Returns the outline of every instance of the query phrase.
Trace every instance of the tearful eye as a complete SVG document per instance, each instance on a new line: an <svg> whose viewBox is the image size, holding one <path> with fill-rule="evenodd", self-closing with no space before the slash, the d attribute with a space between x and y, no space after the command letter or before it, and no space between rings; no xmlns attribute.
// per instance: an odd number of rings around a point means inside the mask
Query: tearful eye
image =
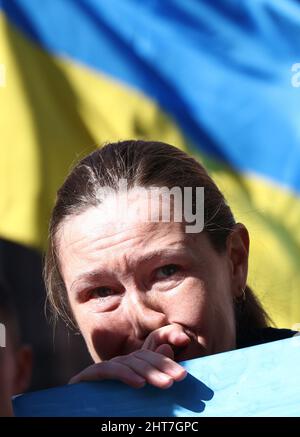
<svg viewBox="0 0 300 437"><path fill-rule="evenodd" d="M94 289L89 293L89 297L93 299L104 299L115 294L115 293L111 288L105 287L99 287Z"/></svg>
<svg viewBox="0 0 300 437"><path fill-rule="evenodd" d="M157 268L156 277L159 279L164 279L170 277L179 271L180 269L177 265L173 264L169 264L159 268L158 270Z"/></svg>

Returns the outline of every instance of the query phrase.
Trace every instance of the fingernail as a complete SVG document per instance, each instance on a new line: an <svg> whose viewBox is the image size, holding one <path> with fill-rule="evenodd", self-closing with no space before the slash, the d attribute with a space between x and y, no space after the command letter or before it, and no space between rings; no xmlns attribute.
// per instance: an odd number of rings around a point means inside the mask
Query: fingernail
<svg viewBox="0 0 300 437"><path fill-rule="evenodd" d="M162 378L162 380L165 384L165 388L168 388L172 386L174 382L175 381L171 378L165 377L167 378Z"/></svg>
<svg viewBox="0 0 300 437"><path fill-rule="evenodd" d="M183 340L188 339L189 339L189 336L186 334L182 332L182 333L179 334L179 339Z"/></svg>
<svg viewBox="0 0 300 437"><path fill-rule="evenodd" d="M172 382L173 384L173 379L169 376L165 375L161 375L160 377L161 381L168 383Z"/></svg>
<svg viewBox="0 0 300 437"><path fill-rule="evenodd" d="M174 377L178 378L183 379L186 377L187 373L187 371L186 370L182 368L177 368L179 367L175 368L175 367L171 369L172 373L173 373Z"/></svg>
<svg viewBox="0 0 300 437"><path fill-rule="evenodd" d="M181 381L186 378L186 377L188 373L184 368L184 371L178 380L179 381Z"/></svg>

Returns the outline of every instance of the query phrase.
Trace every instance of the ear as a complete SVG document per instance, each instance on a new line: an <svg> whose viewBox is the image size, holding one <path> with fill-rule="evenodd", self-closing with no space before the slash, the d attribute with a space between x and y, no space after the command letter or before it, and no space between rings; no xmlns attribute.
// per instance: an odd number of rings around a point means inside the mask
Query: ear
<svg viewBox="0 0 300 437"><path fill-rule="evenodd" d="M28 388L30 384L32 372L32 366L33 360L31 347L26 345L22 345L16 353L16 372L14 382L13 390L13 394L19 394L25 392Z"/></svg>
<svg viewBox="0 0 300 437"><path fill-rule="evenodd" d="M232 286L233 297L238 297L242 295L242 290L246 287L248 270L249 240L249 235L247 230L245 226L241 223L237 223L229 236L227 240L227 253L230 265L231 272Z"/></svg>

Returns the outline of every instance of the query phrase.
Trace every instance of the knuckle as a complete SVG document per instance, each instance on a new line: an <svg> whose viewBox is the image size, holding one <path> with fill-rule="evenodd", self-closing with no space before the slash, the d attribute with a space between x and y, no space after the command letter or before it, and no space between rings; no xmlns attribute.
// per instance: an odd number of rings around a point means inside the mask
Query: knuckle
<svg viewBox="0 0 300 437"><path fill-rule="evenodd" d="M130 354L130 356L134 357L135 358L141 358L145 357L146 352L147 353L146 351L142 349L139 349L135 351Z"/></svg>
<svg viewBox="0 0 300 437"><path fill-rule="evenodd" d="M120 355L120 356L113 357L111 360L108 360L113 363L120 363L124 362L125 356Z"/></svg>
<svg viewBox="0 0 300 437"><path fill-rule="evenodd" d="M93 371L98 379L100 379L104 377L106 372L107 372L107 363L105 362L101 363L97 363L94 368Z"/></svg>

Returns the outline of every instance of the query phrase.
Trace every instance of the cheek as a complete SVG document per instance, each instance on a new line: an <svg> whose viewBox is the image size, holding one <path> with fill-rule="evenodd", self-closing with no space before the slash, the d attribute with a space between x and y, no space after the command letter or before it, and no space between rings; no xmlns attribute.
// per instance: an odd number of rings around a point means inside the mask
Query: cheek
<svg viewBox="0 0 300 437"><path fill-rule="evenodd" d="M97 326L97 320L95 314L91 313L88 308L85 304L81 304L77 302L73 299L69 299L69 301L72 313L77 325L80 332L84 339L90 353L94 360L94 355L92 345L92 336Z"/></svg>
<svg viewBox="0 0 300 437"><path fill-rule="evenodd" d="M228 317L232 318L231 304L232 300L227 279L223 274L213 274L208 271L206 275L201 275L201 279L198 277L193 277L187 278L178 290L174 299L166 299L164 307L170 323L180 323L191 328L195 331L205 333L210 336L221 320L224 321Z"/></svg>
<svg viewBox="0 0 300 437"><path fill-rule="evenodd" d="M184 281L173 300L171 298L166 304L166 314L168 314L168 318L171 323L180 323L187 326L194 327L200 326L204 323L207 310L207 294L204 282L196 278L189 278Z"/></svg>
<svg viewBox="0 0 300 437"><path fill-rule="evenodd" d="M207 339L207 343L211 348L210 353L217 353L232 349L235 347L235 320L233 308L233 301L230 284L230 281L226 270L221 270L220 270L209 283L207 287L207 306L206 329L205 336Z"/></svg>
<svg viewBox="0 0 300 437"><path fill-rule="evenodd" d="M92 357L95 362L106 360L121 354L122 348L128 334L129 328L122 323L115 315L115 313L100 314L83 305L82 308L77 309L76 321L87 345L89 351Z"/></svg>

